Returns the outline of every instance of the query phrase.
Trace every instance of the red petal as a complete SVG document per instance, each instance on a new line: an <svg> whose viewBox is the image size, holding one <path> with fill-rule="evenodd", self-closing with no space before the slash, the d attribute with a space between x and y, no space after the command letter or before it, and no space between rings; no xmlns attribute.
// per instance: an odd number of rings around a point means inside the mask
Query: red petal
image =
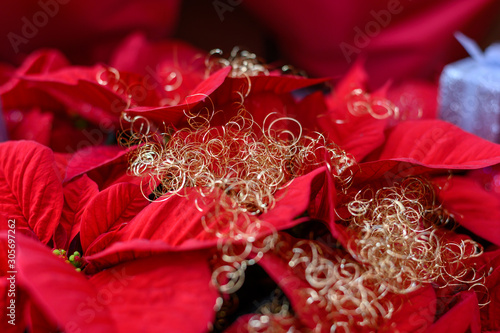
<svg viewBox="0 0 500 333"><path fill-rule="evenodd" d="M475 293L471 291L466 291L460 293L455 296L458 300L458 302L432 325L430 327L426 332L430 333L451 332L464 332L469 331L472 333L481 333L481 327L479 310L477 298Z"/></svg>
<svg viewBox="0 0 500 333"><path fill-rule="evenodd" d="M323 132L328 135L329 139L353 156L357 161L361 161L371 152L384 143L385 138L384 131L387 125L387 119L379 120L375 119L370 115L358 116L353 116L344 112L340 113L330 112L319 117L318 121Z"/></svg>
<svg viewBox="0 0 500 333"><path fill-rule="evenodd" d="M44 50L33 53L26 58L23 63L11 76L10 80L0 87L0 94L2 97L3 108L8 109L14 109L39 107L43 109L55 109L60 108L60 104L55 99L39 89L34 88L28 83L20 78L24 75L30 75L44 73L49 73L68 66L68 62L60 52L55 50Z"/></svg>
<svg viewBox="0 0 500 333"><path fill-rule="evenodd" d="M284 333L291 332L302 332L307 330L297 318L293 317L284 317L277 314L247 314L240 317L228 328L223 333L239 333L262 332ZM265 320L261 317L265 316Z"/></svg>
<svg viewBox="0 0 500 333"><path fill-rule="evenodd" d="M67 249L72 240L80 231L84 209L88 206L91 199L96 196L99 192L97 184L85 175L79 176L81 177L76 178L65 184L63 189L65 202L60 223L63 228L65 237L66 239L64 243L56 242L56 248L60 248Z"/></svg>
<svg viewBox="0 0 500 333"><path fill-rule="evenodd" d="M150 258L140 259L122 264L93 276L90 281L99 289L97 300L102 299L112 311L113 316L118 325L118 331L125 332L205 332L215 316L214 307L218 294L215 288L210 285L211 275L207 260L207 256L198 252L185 252L183 253L158 255ZM91 308L85 310L90 314Z"/></svg>
<svg viewBox="0 0 500 333"><path fill-rule="evenodd" d="M138 213L132 221L124 228L117 233L116 241L126 241L134 239L162 240L170 245L182 247L186 249L191 249L193 245L191 241L200 241L207 246L212 246L216 244L217 240L215 234L206 232L201 222L202 217L206 215L206 211L200 211L195 204L195 200L201 202L202 198L195 189L189 188L184 196L174 195L162 202L154 202Z"/></svg>
<svg viewBox="0 0 500 333"><path fill-rule="evenodd" d="M327 177L327 169L322 167L315 170L303 176L294 179L290 185L284 189L277 192L274 196L278 199L274 208L267 212L259 216L259 219L270 223L278 230L282 230L290 228L300 223L294 219L306 211L310 204L311 199L315 197L322 188L326 187L325 182L325 177ZM324 191L335 191L335 188L329 188Z"/></svg>
<svg viewBox="0 0 500 333"><path fill-rule="evenodd" d="M256 95L263 92L277 94L286 94L298 89L305 88L329 81L331 78L324 78L310 79L299 76L283 75L257 75L259 76L241 77L228 77L222 86L215 92L214 99L218 102L215 104L224 104L231 101L229 99L239 98L234 92L240 92L245 93L248 88L249 79L251 83L250 92L251 95Z"/></svg>
<svg viewBox="0 0 500 333"><path fill-rule="evenodd" d="M317 323L315 318L326 318L327 314L323 308L315 305L308 304L307 300L309 296L307 291L310 286L306 281L294 273L293 269L289 266L287 261L275 254L268 251L258 263L279 286L280 288L286 295L290 301L293 309L304 325L311 329L315 328Z"/></svg>
<svg viewBox="0 0 500 333"><path fill-rule="evenodd" d="M152 255L170 252L183 251L183 249L171 246L162 241L151 241L144 239L135 239L125 242L117 242L112 244L100 252L85 258L88 262L88 264L85 268L85 273L90 274L103 270L123 262L134 260L140 258L151 257ZM203 248L201 246L197 248Z"/></svg>
<svg viewBox="0 0 500 333"><path fill-rule="evenodd" d="M120 113L124 108L126 104L123 97L119 95L106 86L103 86L97 83L96 78L97 74L102 70L102 66L97 66L90 68L73 66L51 73L46 74L30 75L23 76L22 80L28 83L32 87L44 92L57 100L64 105L66 109L70 109L76 111L79 115L95 124L108 128L113 126L118 126Z"/></svg>
<svg viewBox="0 0 500 333"><path fill-rule="evenodd" d="M365 89L366 83L368 79L368 76L364 68L364 65L362 61L356 61L349 70L348 72L336 86L334 92L334 96L338 101L338 103L343 103L344 98L348 95L355 89Z"/></svg>
<svg viewBox="0 0 500 333"><path fill-rule="evenodd" d="M54 152L54 156L56 165L58 170L59 170L59 174L61 179L64 179L66 175L66 171L68 163L72 156L71 154L62 153L58 153Z"/></svg>
<svg viewBox="0 0 500 333"><path fill-rule="evenodd" d="M379 153L370 158L375 159L395 159L414 163L437 169L475 169L500 163L500 145L495 144L468 133L451 124L437 120L425 120L421 121L407 121L395 126L388 134L386 142Z"/></svg>
<svg viewBox="0 0 500 333"><path fill-rule="evenodd" d="M480 299L480 303L486 303L489 299L490 303L481 309L482 329L485 331L500 331L500 316L498 315L500 312L500 258L499 251L496 251L496 260L493 261L493 265L489 266L486 271L490 275L487 275L485 284L488 294ZM492 271L489 270L491 266Z"/></svg>
<svg viewBox="0 0 500 333"><path fill-rule="evenodd" d="M114 324L106 307L92 308L89 302L98 301L101 294L96 291L83 274L76 272L73 266L66 263L51 253L49 249L34 241L18 235L16 241L18 248L17 266L19 283L29 294L31 298L48 317L59 325L59 328L65 331L70 331L79 328L87 332L115 332ZM89 311L93 315L90 321L88 315Z"/></svg>
<svg viewBox="0 0 500 333"><path fill-rule="evenodd" d="M42 112L38 109L34 109L25 113L18 110L13 110L6 113L5 118L10 140L32 140L47 146L50 144L50 133L52 128L53 114Z"/></svg>
<svg viewBox="0 0 500 333"><path fill-rule="evenodd" d="M438 195L445 208L454 215L455 219L463 226L477 235L497 245L500 245L500 198L494 194L485 190L477 181L469 178L456 176L450 178L445 177L432 180L442 188L438 193Z"/></svg>
<svg viewBox="0 0 500 333"><path fill-rule="evenodd" d="M392 317L380 327L379 332L424 332L434 321L436 313L437 301L436 294L431 285L426 285L411 293L406 295L394 295L394 299L393 303L397 306L399 305Z"/></svg>
<svg viewBox="0 0 500 333"><path fill-rule="evenodd" d="M104 190L89 201L86 209L82 216L82 221L80 237L82 247L86 256L97 252L107 247L115 233L122 228L136 216L143 209L149 204L148 200L144 198L139 186L127 183L121 183L112 186Z"/></svg>
<svg viewBox="0 0 500 333"><path fill-rule="evenodd" d="M371 152L383 143L385 138L384 131L388 124L388 119L376 119L372 116L368 114L359 116L351 114L348 109L347 105L349 97L354 89L360 89L365 90L365 86L367 75L361 62L355 63L346 76L336 87L331 95L327 96L328 112L323 114L318 118L318 122L322 130L331 140L349 153L352 154L357 161L361 161Z"/></svg>
<svg viewBox="0 0 500 333"><path fill-rule="evenodd" d="M64 200L62 187L55 164L53 154L48 148L34 142L26 141L0 143L0 195L3 199L0 203L0 210L10 219L16 219L16 226L18 230L33 231L42 243L48 243L53 236L61 215Z"/></svg>
<svg viewBox="0 0 500 333"><path fill-rule="evenodd" d="M204 80L206 67L204 60L205 53L185 43L178 41L163 41L155 43L148 42L143 34L136 33L125 40L121 46L116 50L114 56L111 61L111 66L121 71L126 71L138 73L143 76L142 86L147 90L158 90L167 100L176 101L183 101L195 88L198 84ZM170 77L173 73L176 77Z"/></svg>
<svg viewBox="0 0 500 333"><path fill-rule="evenodd" d="M0 251L5 254L0 257L0 314L3 319L0 322L0 332L24 332L26 324L24 320L24 310L26 302L26 294L17 286L12 288L11 282L15 282L15 274L6 273L10 271L16 271L17 268L15 260L16 253L15 242L8 244L8 239L15 240L16 234L13 234L13 229L9 228L9 224L7 219L0 215L0 231ZM14 255L14 259L8 258L8 255ZM14 280L10 279L14 274ZM15 297L12 293L14 288ZM11 305L13 300L15 305ZM12 310L14 313L10 314Z"/></svg>
<svg viewBox="0 0 500 333"><path fill-rule="evenodd" d="M0 331L7 333L21 333L25 332L26 324L24 321L23 307L24 309L25 304L21 302L19 295L23 292L17 288L16 289L18 297L14 298L8 297L10 281L6 278L10 276L3 276L2 274L0 282L0 314L2 318L0 322ZM14 312L10 318L10 311L12 310L7 307L15 308L13 310ZM13 305L10 303L12 298L15 302Z"/></svg>
<svg viewBox="0 0 500 333"><path fill-rule="evenodd" d="M125 173L128 166L128 160L126 156L127 150L117 146L99 146L95 147L91 147L80 150L72 156L68 163L65 181L68 181L77 176L86 173L97 170L99 174L104 174L104 171L111 168L116 165L122 165L124 169L122 173ZM98 178L97 182L100 183L103 177Z"/></svg>
<svg viewBox="0 0 500 333"><path fill-rule="evenodd" d="M126 110L129 115L137 115L146 117L149 120L157 123L158 124L173 124L175 125L185 118L185 110L193 109L197 104L207 99L225 80L231 69L230 67L225 67L212 74L210 77L200 83L185 99L181 104L173 106L155 107L137 107Z"/></svg>
<svg viewBox="0 0 500 333"><path fill-rule="evenodd" d="M400 110L402 120L423 119L437 119L438 85L422 81L406 81L399 85L390 88L387 95L388 99L392 101Z"/></svg>

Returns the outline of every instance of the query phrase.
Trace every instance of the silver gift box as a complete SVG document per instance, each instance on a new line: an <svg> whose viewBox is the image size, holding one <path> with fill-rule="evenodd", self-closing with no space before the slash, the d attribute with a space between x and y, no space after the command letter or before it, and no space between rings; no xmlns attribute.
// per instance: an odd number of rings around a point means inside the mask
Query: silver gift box
<svg viewBox="0 0 500 333"><path fill-rule="evenodd" d="M457 32L455 35L459 41L469 53L471 57L449 64L443 70L440 78L439 89L439 117L458 126L467 131L494 142L500 142L500 44L494 44L487 48L484 54L474 41Z"/></svg>

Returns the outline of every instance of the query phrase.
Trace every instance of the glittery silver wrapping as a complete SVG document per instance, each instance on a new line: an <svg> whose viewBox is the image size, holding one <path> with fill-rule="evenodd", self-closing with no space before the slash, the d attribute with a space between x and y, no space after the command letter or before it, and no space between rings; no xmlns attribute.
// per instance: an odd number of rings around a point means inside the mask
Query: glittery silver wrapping
<svg viewBox="0 0 500 333"><path fill-rule="evenodd" d="M472 58L467 58L445 66L440 78L439 91L439 118L452 123L469 132L491 141L500 143L500 62L500 57L498 44L494 44L486 50L485 55Z"/></svg>

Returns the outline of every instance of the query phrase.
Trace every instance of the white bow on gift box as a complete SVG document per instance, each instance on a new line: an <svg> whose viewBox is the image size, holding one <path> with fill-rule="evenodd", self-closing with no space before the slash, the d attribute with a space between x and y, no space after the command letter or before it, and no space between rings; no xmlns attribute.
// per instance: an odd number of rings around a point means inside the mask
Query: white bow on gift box
<svg viewBox="0 0 500 333"><path fill-rule="evenodd" d="M494 142L500 142L500 44L496 43L488 47L484 53L474 41L461 33L457 32L455 36L471 57L449 64L445 66L440 77L439 92L439 117L456 125L467 131Z"/></svg>

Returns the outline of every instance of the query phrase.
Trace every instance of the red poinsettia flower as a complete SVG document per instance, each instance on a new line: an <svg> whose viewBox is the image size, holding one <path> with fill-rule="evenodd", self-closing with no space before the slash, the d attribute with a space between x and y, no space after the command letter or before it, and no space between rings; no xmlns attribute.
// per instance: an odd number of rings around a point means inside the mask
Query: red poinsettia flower
<svg viewBox="0 0 500 333"><path fill-rule="evenodd" d="M207 193L195 186L183 188L177 195L157 196L136 177L129 174L129 160L145 143L125 149L114 146L89 147L72 154L54 154L47 148L33 142L22 141L0 144L0 190L6 199L0 205L0 219L15 219L19 240L19 283L24 325L46 329L121 331L141 329L133 314L139 311L148 321L147 331L181 330L204 331L214 320L214 305L220 293L227 302L227 290L236 291L248 266L261 267L288 298L292 312L244 315L228 330L275 329L296 329L325 331L342 324L369 330L375 325L383 331L439 330L452 323L456 329L484 327L498 330L498 322L487 318L499 306L495 301L479 312L479 302L484 303L483 294L446 287L440 291L427 284L407 294L385 292L393 310L384 303L377 303L378 320L362 318L363 305L343 298L344 308L324 302L317 295L328 291L334 299L350 292L348 287L324 289L317 287L329 267L342 267L343 259L358 270L368 269L351 245L357 236L343 218L349 195L369 186L376 190L410 176L427 175L434 186L443 188L438 193L438 202L453 215L458 223L473 233L471 237L448 231L441 235L445 241L471 243L478 236L499 246L497 222L498 199L459 175L447 176L450 171L479 169L500 163L500 148L444 122L435 120L404 120L396 104L386 99L392 90L386 86L371 94L364 87L365 76L360 65L325 98L319 91L308 94L303 91L326 80L284 75L272 71L263 76L259 71L241 75L239 65L222 67L197 61L197 51L181 43L148 44L139 34L127 39L113 58L112 67L101 65L85 68L67 66L55 53L32 58L24 70L4 83L2 93L7 114L20 109L26 123L18 129L20 133L42 119L53 121L44 112L54 108L66 116L70 110L98 126L102 120L117 127L122 110L131 118L146 119L158 128L186 129L189 114L213 113L209 124L218 131L244 109L252 118L257 129L264 127L269 114L298 119L304 130L321 130L333 141L360 162L345 170L350 182L339 182L339 172L332 172L332 164L305 166L289 185L275 192L276 202L263 212L241 212L228 224L217 204L219 188ZM498 291L498 252L490 247L483 255L471 261L477 272L486 274L484 284L494 296ZM81 273L50 252L53 248L82 253L85 263ZM302 131L294 121L284 121L279 129L293 136ZM381 286L369 278L361 290L371 297ZM25 100L26 105L16 104L24 92L33 98ZM52 289L49 273L63 292ZM171 138L168 133L159 144L166 144ZM452 274L456 266L443 264ZM46 141L47 132L36 135ZM60 303L68 303L68 307L59 310ZM332 239L345 249L336 249ZM34 278L43 269L48 274ZM342 271L342 275L352 275L352 270ZM458 313L462 316L460 321L452 321ZM193 143L185 138L184 145Z"/></svg>
<svg viewBox="0 0 500 333"><path fill-rule="evenodd" d="M158 251L148 239L128 247L139 259L123 258L112 265L107 265L105 271L95 270L90 276L83 266L84 273L77 272L74 267L54 255L51 248L70 250L99 246L109 234L123 226L149 203L141 194L138 186L130 183L118 183L100 192L97 184L85 174L73 178L62 184L51 150L33 142L19 141L0 144L2 160L0 184L3 200L0 206L1 217L13 222L16 268L8 268L6 260L2 262L1 275L6 278L15 270L18 292L16 298L18 312L16 329L30 328L41 332L59 330L69 331L76 330L88 331L117 332L146 326L148 331L179 330L190 325L189 330L198 331L204 330L213 319L213 306L218 294L210 285L211 276L208 264L208 252L186 252L174 254L167 254L171 250L164 247ZM6 231L1 233L2 248L6 251L10 242ZM2 285L2 298L10 303L7 286ZM139 312L146 322L138 322L136 316ZM192 316L191 324L185 324L184 319ZM9 225L2 222L3 231ZM183 288L189 288L184 295ZM105 224L106 219L113 224Z"/></svg>

